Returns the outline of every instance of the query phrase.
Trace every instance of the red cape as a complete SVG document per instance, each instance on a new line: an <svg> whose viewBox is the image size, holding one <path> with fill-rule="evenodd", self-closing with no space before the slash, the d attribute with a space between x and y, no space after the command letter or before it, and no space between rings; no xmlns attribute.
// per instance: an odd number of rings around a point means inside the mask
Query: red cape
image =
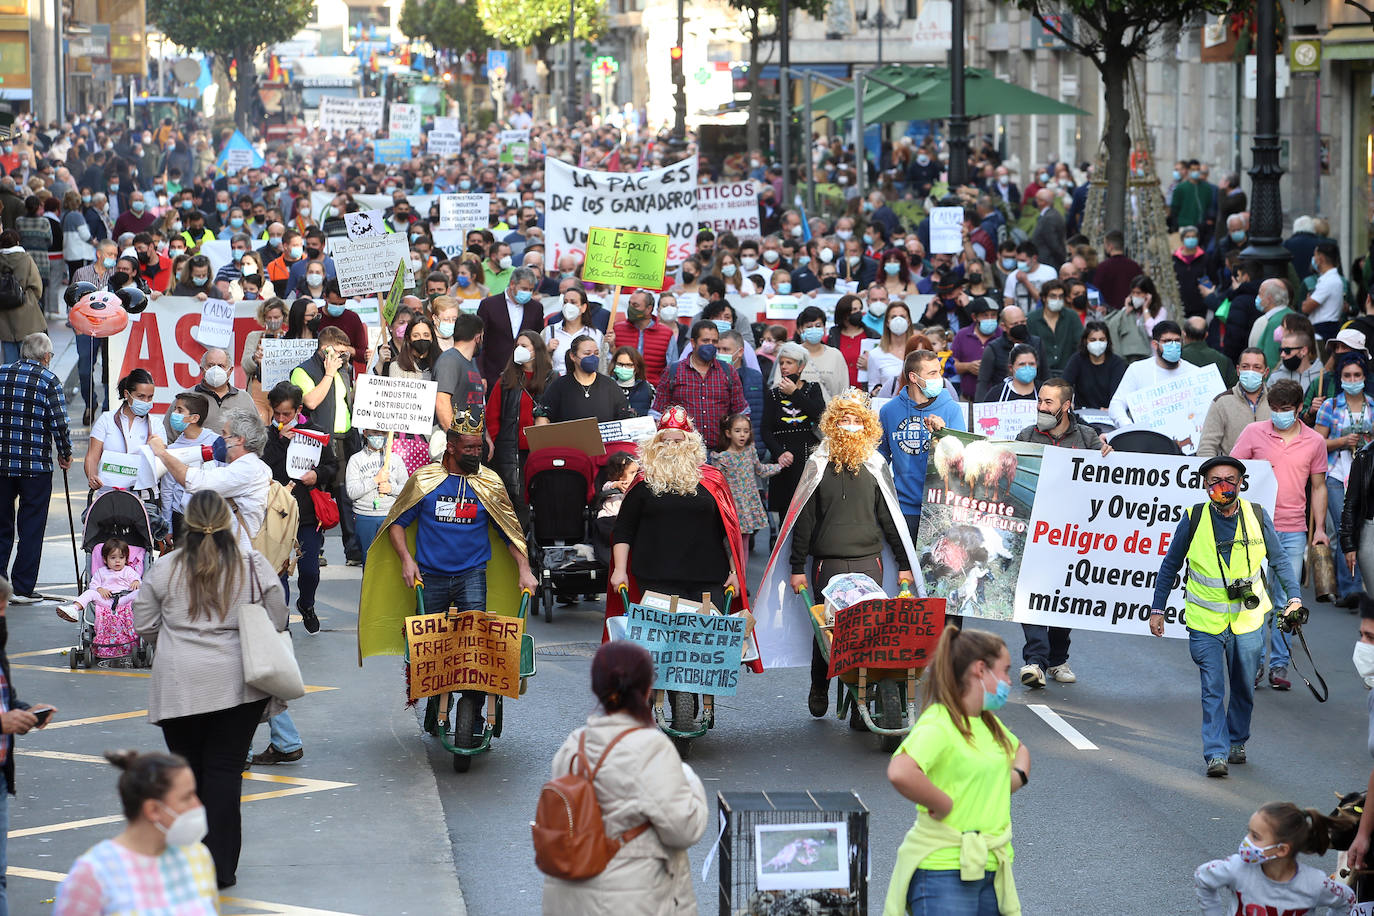
<svg viewBox="0 0 1374 916"><path fill-rule="evenodd" d="M726 530L732 565L739 583L739 594L731 610L747 609L749 605L746 582L747 576L747 567L743 550L743 539L739 526L736 507L727 481L719 469L704 464L700 467L701 483L713 497L719 509L721 520ZM605 618L624 615L624 605L620 595L608 586ZM628 590L631 602L639 602L641 592L627 563ZM756 673L761 673L763 669L760 659L745 663ZM603 623L602 643L608 641L609 634ZM640 475L631 487L639 485L643 481Z"/></svg>

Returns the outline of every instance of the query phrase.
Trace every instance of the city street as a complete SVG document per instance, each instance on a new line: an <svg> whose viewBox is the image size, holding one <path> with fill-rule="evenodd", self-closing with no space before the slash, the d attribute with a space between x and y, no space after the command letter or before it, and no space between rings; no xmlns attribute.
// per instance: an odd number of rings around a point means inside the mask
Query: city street
<svg viewBox="0 0 1374 916"><path fill-rule="evenodd" d="M244 785L244 854L237 886L224 897L225 913L298 914L538 914L542 880L533 863L528 824L555 749L593 707L587 674L600 629L600 607L561 609L554 623L533 622L539 672L525 697L506 706L505 733L466 775L452 772L449 756L420 730L405 702L400 659L356 664L355 629L360 570L345 568L339 540L330 536L318 607L324 629L313 638L292 624L310 695L291 705L306 744L299 764L255 768ZM1077 633L1072 658L1080 683L1031 693L1017 685L1002 720L1029 746L1033 761L1030 786L1014 798L1018 886L1026 914L1180 914L1197 911L1190 876L1200 862L1234 852L1251 811L1265 801L1286 799L1328 811L1339 793L1364 786L1371 762L1366 747L1366 694L1349 661L1357 617L1317 604L1307 634L1332 690L1329 704L1318 704L1296 678L1292 693L1259 692L1249 761L1225 780L1205 779L1199 739L1198 678L1184 642ZM116 747L161 748L161 734L145 720L148 675L142 670L71 672L64 652L76 634L47 604L10 607L10 655L20 696L60 707L52 727L17 740L18 796L11 804L8 889L13 913L41 913L76 855L120 829L114 772L98 755ZM878 912L899 843L914 810L889 787L877 741L832 718L813 721L805 712L806 671L794 669L743 677L740 695L717 702L718 727L693 746L691 760L712 798L712 828L691 853L702 913L718 912L717 867L701 872L716 835L715 792L744 790L855 790L871 812L870 912ZM74 572L59 474L49 517L40 592L71 596ZM992 627L1007 638L1019 668L1019 628ZM71 471L77 507L84 498L84 477ZM57 328L58 369L71 363ZM749 581L757 581L765 558L755 553ZM254 749L268 743L262 727Z"/></svg>

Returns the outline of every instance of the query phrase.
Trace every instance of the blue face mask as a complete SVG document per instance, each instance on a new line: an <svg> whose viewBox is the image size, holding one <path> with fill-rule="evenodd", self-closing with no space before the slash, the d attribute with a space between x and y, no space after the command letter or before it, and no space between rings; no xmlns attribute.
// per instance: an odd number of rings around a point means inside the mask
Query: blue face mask
<svg viewBox="0 0 1374 916"><path fill-rule="evenodd" d="M926 380L921 383L920 389L924 397L928 399L933 399L937 397L944 388L943 381L938 380Z"/></svg>
<svg viewBox="0 0 1374 916"><path fill-rule="evenodd" d="M102 263L103 267L108 270L114 268L116 264L116 258L103 258Z"/></svg>
<svg viewBox="0 0 1374 916"><path fill-rule="evenodd" d="M1286 430L1293 426L1296 421L1296 410L1274 411L1271 416L1271 420L1275 428L1281 431Z"/></svg>
<svg viewBox="0 0 1374 916"><path fill-rule="evenodd" d="M200 287L204 286L207 282L208 278L203 276L198 276L196 277L192 277L192 282L195 286Z"/></svg>
<svg viewBox="0 0 1374 916"><path fill-rule="evenodd" d="M517 290L514 295L514 298L517 303L523 305L528 303L532 297L531 291L527 290Z"/></svg>
<svg viewBox="0 0 1374 916"><path fill-rule="evenodd" d="M732 329L732 324L726 320L720 319L716 319L712 321L720 334L726 333Z"/></svg>
<svg viewBox="0 0 1374 916"><path fill-rule="evenodd" d="M1243 231L1234 231L1229 234L1232 241L1238 244L1243 243L1246 237L1246 232L1242 230Z"/></svg>
<svg viewBox="0 0 1374 916"><path fill-rule="evenodd" d="M1001 259L1001 266L1004 271L1011 271L1017 269L1017 260L1013 257L1005 257Z"/></svg>
<svg viewBox="0 0 1374 916"><path fill-rule="evenodd" d="M82 195L82 202L85 204L90 204L92 199L92 195Z"/></svg>
<svg viewBox="0 0 1374 916"><path fill-rule="evenodd" d="M803 268L808 266L811 262L811 257L807 255L802 255L798 257L797 262L798 266Z"/></svg>
<svg viewBox="0 0 1374 916"><path fill-rule="evenodd" d="M461 274L456 277L456 282L459 287L466 288L472 283L471 278Z"/></svg>
<svg viewBox="0 0 1374 916"><path fill-rule="evenodd" d="M345 310L344 304L327 304L325 310L328 315L333 318L338 318L342 316Z"/></svg>
<svg viewBox="0 0 1374 916"><path fill-rule="evenodd" d="M996 319L980 319L978 327L979 332L985 336L991 336L996 330L998 323Z"/></svg>
<svg viewBox="0 0 1374 916"><path fill-rule="evenodd" d="M1171 175L1172 179L1176 182L1181 180L1181 174L1179 170L1173 169Z"/></svg>
<svg viewBox="0 0 1374 916"><path fill-rule="evenodd" d="M873 238L870 233L865 233L862 238L865 245L870 247L873 243Z"/></svg>
<svg viewBox="0 0 1374 916"><path fill-rule="evenodd" d="M1319 270L1318 263L1314 256L1310 260L1310 267L1314 272Z"/></svg>
<svg viewBox="0 0 1374 916"><path fill-rule="evenodd" d="M792 289L792 284L789 282L775 284L775 291L782 295L787 295L791 293Z"/></svg>
<svg viewBox="0 0 1374 916"><path fill-rule="evenodd" d="M810 345L820 344L824 336L824 328L814 326L803 329L800 333L800 338L803 343Z"/></svg>
<svg viewBox="0 0 1374 916"><path fill-rule="evenodd" d="M174 413L169 415L169 424L173 431L180 433L184 431L190 423L187 415Z"/></svg>
<svg viewBox="0 0 1374 916"><path fill-rule="evenodd" d="M1180 341L1169 341L1161 344L1160 349L1160 353L1163 360L1167 363L1178 363L1181 357L1181 349L1182 345Z"/></svg>
<svg viewBox="0 0 1374 916"><path fill-rule="evenodd" d="M181 209L185 211L192 210L194 205L192 200L183 200L180 205Z"/></svg>
<svg viewBox="0 0 1374 916"><path fill-rule="evenodd" d="M229 222L231 227L237 229L243 227L244 219L241 217L232 217Z"/></svg>
<svg viewBox="0 0 1374 916"><path fill-rule="evenodd" d="M239 263L244 253L244 251L240 249L233 249L231 253L234 261Z"/></svg>
<svg viewBox="0 0 1374 916"><path fill-rule="evenodd" d="M216 202L216 210L221 213L227 212L229 206L227 202Z"/></svg>
<svg viewBox="0 0 1374 916"><path fill-rule="evenodd" d="M142 213L145 207L144 201L133 201L131 204L131 210L135 213Z"/></svg>
<svg viewBox="0 0 1374 916"><path fill-rule="evenodd" d="M583 373L590 374L597 372L599 364L599 358L595 355L589 355L581 358L578 363L580 369Z"/></svg>
<svg viewBox="0 0 1374 916"><path fill-rule="evenodd" d="M708 364L715 360L718 352L715 344L703 344L695 347L695 353L699 359Z"/></svg>
<svg viewBox="0 0 1374 916"><path fill-rule="evenodd" d="M995 692L989 692L984 685L984 695L982 707L984 711L996 711L1005 706L1008 701L1010 693L1010 682L997 679Z"/></svg>
<svg viewBox="0 0 1374 916"><path fill-rule="evenodd" d="M459 188L465 191L471 189L471 181L464 179L459 182Z"/></svg>
<svg viewBox="0 0 1374 916"><path fill-rule="evenodd" d="M1343 391L1348 395L1357 395L1362 393L1365 388L1365 384L1362 379L1361 381L1342 381L1341 386Z"/></svg>
<svg viewBox="0 0 1374 916"><path fill-rule="evenodd" d="M130 408L134 415L140 417L148 415L151 412L153 405L152 401L134 400L130 400L129 403Z"/></svg>
<svg viewBox="0 0 1374 916"><path fill-rule="evenodd" d="M1187 237L1182 240L1183 247L1190 250L1198 247L1199 242L1196 237Z"/></svg>
<svg viewBox="0 0 1374 916"><path fill-rule="evenodd" d="M1251 370L1243 370L1238 373L1239 382L1243 390L1253 393L1259 389L1263 382L1264 377L1262 372Z"/></svg>
<svg viewBox="0 0 1374 916"><path fill-rule="evenodd" d="M884 271L888 276L896 276L900 271L900 263L893 261L889 261L883 265Z"/></svg>
<svg viewBox="0 0 1374 916"><path fill-rule="evenodd" d="M1037 367L1033 365L1023 365L1015 369L1014 374L1015 380L1023 384L1031 383L1035 379L1037 372Z"/></svg>

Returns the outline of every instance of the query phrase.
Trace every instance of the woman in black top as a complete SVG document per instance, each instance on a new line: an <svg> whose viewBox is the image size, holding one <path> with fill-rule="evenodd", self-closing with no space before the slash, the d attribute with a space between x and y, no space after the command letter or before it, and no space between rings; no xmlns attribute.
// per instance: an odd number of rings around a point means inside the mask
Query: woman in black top
<svg viewBox="0 0 1374 916"><path fill-rule="evenodd" d="M221 299L220 294L211 282L211 266L209 258L203 255L195 255L187 260L170 295L184 297Z"/></svg>
<svg viewBox="0 0 1374 916"><path fill-rule="evenodd" d="M535 411L548 385L555 377L549 352L539 332L527 328L518 335L511 358L488 397L485 419L488 434L493 443L492 455L489 465L501 476L522 525L528 522L528 508L522 496L522 472L529 450L524 430L535 422Z"/></svg>
<svg viewBox="0 0 1374 916"><path fill-rule="evenodd" d="M1071 356L1065 368L1063 378L1074 387L1074 405L1081 409L1107 409L1126 369L1126 362L1113 353L1108 326L1104 322L1095 320L1087 322L1076 353Z"/></svg>
<svg viewBox="0 0 1374 916"><path fill-rule="evenodd" d="M815 427L825 407L823 393L818 383L801 380L800 376L807 359L807 351L803 346L790 342L778 347L776 364L770 387L765 395L762 421L759 427L759 432L775 463L784 453L791 453L793 461L769 480L768 510L780 513L787 511L809 456L819 443Z"/></svg>
<svg viewBox="0 0 1374 916"><path fill-rule="evenodd" d="M547 385L536 412L535 425L594 417L600 423L634 416L622 388L599 371L599 344L589 336L579 336L572 341L565 356L568 372Z"/></svg>

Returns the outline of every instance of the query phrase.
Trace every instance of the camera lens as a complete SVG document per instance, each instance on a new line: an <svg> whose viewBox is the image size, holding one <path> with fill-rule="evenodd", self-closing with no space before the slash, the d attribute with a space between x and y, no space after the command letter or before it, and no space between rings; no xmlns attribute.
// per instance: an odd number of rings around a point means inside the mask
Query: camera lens
<svg viewBox="0 0 1374 916"><path fill-rule="evenodd" d="M1244 606L1247 610L1252 610L1258 607L1260 602L1259 598L1252 593L1245 596L1243 600Z"/></svg>

